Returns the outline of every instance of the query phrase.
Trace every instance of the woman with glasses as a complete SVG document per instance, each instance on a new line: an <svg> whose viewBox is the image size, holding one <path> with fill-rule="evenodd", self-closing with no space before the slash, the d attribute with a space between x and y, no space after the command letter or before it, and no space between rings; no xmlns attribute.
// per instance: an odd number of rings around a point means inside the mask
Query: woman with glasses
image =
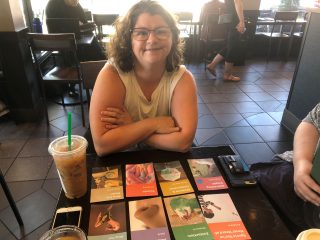
<svg viewBox="0 0 320 240"><path fill-rule="evenodd" d="M90 107L90 123L95 149L98 155L104 155L112 152L119 151L138 146L147 146L165 150L185 152L191 147L197 126L197 102L195 81L191 73L182 65L183 45L179 38L179 32L175 18L171 14L155 1L147 0L139 2L132 7L124 17L118 19L115 24L115 34L111 40L108 53L110 59L98 75L92 95Z"/></svg>

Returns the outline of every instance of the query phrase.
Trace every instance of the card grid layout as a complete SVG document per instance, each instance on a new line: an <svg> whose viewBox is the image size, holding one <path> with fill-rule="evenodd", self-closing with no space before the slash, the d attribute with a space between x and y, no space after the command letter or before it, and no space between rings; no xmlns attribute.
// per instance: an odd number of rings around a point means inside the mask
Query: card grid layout
<svg viewBox="0 0 320 240"><path fill-rule="evenodd" d="M106 167L92 167L91 182L91 194L90 199L91 207L88 231L88 240L95 240L103 239L112 240L123 240L127 239L138 240L144 239L153 240L167 240L174 239L178 240L193 239L225 239L231 236L238 240L251 239L228 193L220 193L227 190L228 186L215 162L211 157L201 159L189 159L182 165L179 160L169 162L129 164ZM231 216L221 219L221 213Z"/></svg>

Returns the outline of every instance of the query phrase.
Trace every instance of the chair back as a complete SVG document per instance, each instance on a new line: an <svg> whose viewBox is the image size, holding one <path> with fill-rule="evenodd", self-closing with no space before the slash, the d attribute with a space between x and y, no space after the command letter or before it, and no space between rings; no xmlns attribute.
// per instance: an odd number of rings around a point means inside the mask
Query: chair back
<svg viewBox="0 0 320 240"><path fill-rule="evenodd" d="M80 30L79 19L73 18L47 18L46 21L47 26L49 34L50 33L74 33L76 38L80 38L81 32Z"/></svg>
<svg viewBox="0 0 320 240"><path fill-rule="evenodd" d="M83 83L86 90L86 93L88 101L88 106L89 108L91 98L90 91L91 90L93 89L96 79L100 71L103 67L107 61L108 60L102 60L98 61L94 61L80 62L80 66L82 77Z"/></svg>
<svg viewBox="0 0 320 240"><path fill-rule="evenodd" d="M76 52L77 47L76 44L75 35L72 33L49 34L48 34L27 33L27 38L32 51L60 51L67 50L71 51Z"/></svg>
<svg viewBox="0 0 320 240"><path fill-rule="evenodd" d="M298 16L299 12L297 11L277 11L275 14L274 20L277 21L293 21L295 22Z"/></svg>
<svg viewBox="0 0 320 240"><path fill-rule="evenodd" d="M205 18L202 27L200 40L207 42L210 41L222 41L226 39L227 30L225 25L223 24L218 24L219 20L219 13L208 13Z"/></svg>
<svg viewBox="0 0 320 240"><path fill-rule="evenodd" d="M97 27L98 33L98 38L100 41L103 37L103 30L102 26L112 26L116 20L119 16L119 14L93 14L93 20ZM105 34L105 35L109 35L107 34Z"/></svg>

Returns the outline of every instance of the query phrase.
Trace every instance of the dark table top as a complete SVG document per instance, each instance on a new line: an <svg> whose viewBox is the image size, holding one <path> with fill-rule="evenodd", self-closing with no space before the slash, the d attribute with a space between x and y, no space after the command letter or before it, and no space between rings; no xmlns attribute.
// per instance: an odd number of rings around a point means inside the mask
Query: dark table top
<svg viewBox="0 0 320 240"><path fill-rule="evenodd" d="M204 147L194 148L190 151L186 153L182 153L156 150L150 150L118 153L99 158L95 155L87 155L88 179L88 192L83 198L71 200L66 198L62 190L57 204L57 208L75 206L79 205L83 207L83 214L80 228L81 227L86 233L88 229L90 212L90 192L91 168L96 167L111 166L121 164L123 174L124 172L125 163L160 162L178 160L180 161L192 185L196 195L200 194L229 193L237 209L240 216L250 235L253 240L284 240L295 239L286 227L264 194L258 186L243 188L231 188L224 190L199 192L196 187L186 160L192 158L213 158L216 162L222 174L224 173L217 162L217 156L221 155L234 154L232 148L228 146L222 146L220 147ZM125 198L127 215L127 222L129 223L128 205L128 199ZM174 239L171 229L169 228L171 239ZM129 198L131 200L142 199L140 198ZM127 228L128 233L130 232L128 223ZM159 191L160 190L159 183L157 182ZM161 197L161 191L158 192ZM130 240L130 233L128 236ZM124 191L125 193L125 184Z"/></svg>

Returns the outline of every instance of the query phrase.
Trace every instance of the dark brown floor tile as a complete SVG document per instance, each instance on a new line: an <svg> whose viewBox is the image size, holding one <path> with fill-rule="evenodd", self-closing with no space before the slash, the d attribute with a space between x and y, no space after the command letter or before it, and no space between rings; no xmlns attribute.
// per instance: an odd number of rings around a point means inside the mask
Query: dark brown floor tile
<svg viewBox="0 0 320 240"><path fill-rule="evenodd" d="M225 128L224 131L233 144L242 143L250 143L263 142L262 138L260 137L252 127L228 127L230 128Z"/></svg>
<svg viewBox="0 0 320 240"><path fill-rule="evenodd" d="M49 230L51 222L51 219L45 223L22 239L23 240L35 240L40 239L40 238L45 232Z"/></svg>
<svg viewBox="0 0 320 240"><path fill-rule="evenodd" d="M4 140L11 139L24 139L29 138L32 133L34 130L37 124L35 123L27 123L15 124L12 120L12 122L6 124L6 125L0 132L0 139L6 139Z"/></svg>
<svg viewBox="0 0 320 240"><path fill-rule="evenodd" d="M56 199L58 199L61 190L61 186L60 179L49 179L45 180L43 187L44 190L46 191Z"/></svg>
<svg viewBox="0 0 320 240"><path fill-rule="evenodd" d="M285 92L283 91L271 92L272 91L268 92L269 94L277 100L281 101L285 101L289 98L288 97L289 92Z"/></svg>
<svg viewBox="0 0 320 240"><path fill-rule="evenodd" d="M213 115L221 113L239 113L235 107L234 107L233 103L207 103L208 108L210 109L210 113L214 114Z"/></svg>
<svg viewBox="0 0 320 240"><path fill-rule="evenodd" d="M199 116L198 123L198 128L215 128L220 127L219 123L216 120L212 115L204 115L200 117Z"/></svg>
<svg viewBox="0 0 320 240"><path fill-rule="evenodd" d="M50 168L52 163L52 158L48 156L49 157L35 157L17 158L11 167L10 167L5 176L6 181L9 182L15 181L19 181L38 180L45 179Z"/></svg>
<svg viewBox="0 0 320 240"><path fill-rule="evenodd" d="M257 104L266 112L275 112L277 108L278 108L283 104L279 101L275 100L271 101L256 101Z"/></svg>
<svg viewBox="0 0 320 240"><path fill-rule="evenodd" d="M237 103L233 103L233 105L239 113L256 113L263 112L263 110L254 102L241 102Z"/></svg>
<svg viewBox="0 0 320 240"><path fill-rule="evenodd" d="M267 112L276 122L280 124L282 119L283 113L284 112Z"/></svg>
<svg viewBox="0 0 320 240"><path fill-rule="evenodd" d="M264 140L265 142L282 141L293 141L293 136L291 132L290 132L282 126L280 125L274 125L272 126L254 126L254 128L258 133Z"/></svg>
<svg viewBox="0 0 320 240"><path fill-rule="evenodd" d="M46 179L55 179L59 178L56 167L55 163L53 162L51 166L47 175Z"/></svg>
<svg viewBox="0 0 320 240"><path fill-rule="evenodd" d="M2 222L0 220L0 239L3 240L16 240L16 239L13 234L10 233L10 232Z"/></svg>
<svg viewBox="0 0 320 240"><path fill-rule="evenodd" d="M260 88L269 93L272 92L282 92L286 90L284 89L280 86L276 84L270 84L264 85L262 84L258 86L260 87Z"/></svg>
<svg viewBox="0 0 320 240"><path fill-rule="evenodd" d="M41 123L43 124L39 124L32 134L31 137L32 138L56 138L62 136L63 136L64 131L55 127L51 125L47 125L46 123Z"/></svg>
<svg viewBox="0 0 320 240"><path fill-rule="evenodd" d="M68 119L67 115L56 119L50 122L50 124L64 131L67 131L68 127ZM73 114L72 117L72 128L74 128L82 124L82 119L77 114Z"/></svg>
<svg viewBox="0 0 320 240"><path fill-rule="evenodd" d="M246 118L246 120L251 126L255 126L272 125L278 125L278 123L266 113L258 113L254 115Z"/></svg>
<svg viewBox="0 0 320 240"><path fill-rule="evenodd" d="M252 84L245 84L237 86L245 93L252 92L263 92L263 91L258 85Z"/></svg>
<svg viewBox="0 0 320 240"><path fill-rule="evenodd" d="M238 122L243 120L243 116L242 118L241 114L214 114L216 120L217 120L221 127L229 127L233 125Z"/></svg>
<svg viewBox="0 0 320 240"><path fill-rule="evenodd" d="M292 141L288 142L282 142L279 141L275 142L267 142L268 146L272 149L272 151L276 154L282 153L286 151L291 151L293 148L293 143Z"/></svg>
<svg viewBox="0 0 320 240"><path fill-rule="evenodd" d="M10 139L8 140L0 140L0 158L14 158L18 155L22 148L25 143L26 143L27 139Z"/></svg>
<svg viewBox="0 0 320 240"><path fill-rule="evenodd" d="M246 94L250 97L250 101L252 99L254 101L272 101L276 99L270 95L271 94L264 92L260 92L262 93L248 93Z"/></svg>
<svg viewBox="0 0 320 240"><path fill-rule="evenodd" d="M7 183L8 186L11 194L15 201L16 202L20 200L30 194L40 189L41 189L42 185L44 181L42 180L38 181L26 181ZM2 195L1 193L0 198L0 209L3 209L9 206L8 200L7 199L4 193L1 188Z"/></svg>
<svg viewBox="0 0 320 240"><path fill-rule="evenodd" d="M25 157L44 156L49 156L48 147L50 143L55 139L52 138L30 138L25 145L19 154L18 157Z"/></svg>
<svg viewBox="0 0 320 240"><path fill-rule="evenodd" d="M208 140L202 144L200 145L203 146L213 146L230 145L231 143L230 141L224 132L223 131L215 135Z"/></svg>
<svg viewBox="0 0 320 240"><path fill-rule="evenodd" d="M223 128L216 128L204 129L200 129L198 128L196 132L196 137L195 135L198 145L204 144L203 143L205 142L211 138L222 132L223 132Z"/></svg>
<svg viewBox="0 0 320 240"><path fill-rule="evenodd" d="M14 161L16 159L12 158L0 158L0 168L3 174L4 175L5 175L7 171Z"/></svg>
<svg viewBox="0 0 320 240"><path fill-rule="evenodd" d="M204 115L209 114L211 113L207 105L208 104L199 103L198 106L198 114L201 115L199 114Z"/></svg>
<svg viewBox="0 0 320 240"><path fill-rule="evenodd" d="M0 212L0 218L7 228L9 228L12 233L19 239L26 235L30 233L47 222L51 219L55 209L56 205L56 200L50 195L43 190L40 190L19 201L17 204L20 214L24 223L24 233L22 233L13 213L10 207L5 209Z"/></svg>

